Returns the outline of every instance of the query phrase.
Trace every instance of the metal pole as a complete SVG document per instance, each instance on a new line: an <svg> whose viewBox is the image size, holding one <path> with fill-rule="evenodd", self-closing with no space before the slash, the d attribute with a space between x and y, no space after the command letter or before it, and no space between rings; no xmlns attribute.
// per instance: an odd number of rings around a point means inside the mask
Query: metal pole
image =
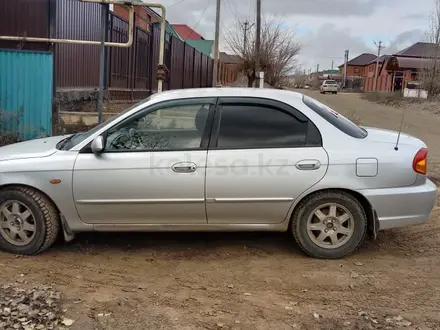
<svg viewBox="0 0 440 330"><path fill-rule="evenodd" d="M246 21L244 24L244 46L243 50L244 54L248 53L246 52L247 46L246 48L247 42L247 36L248 24L250 24Z"/></svg>
<svg viewBox="0 0 440 330"><path fill-rule="evenodd" d="M344 88L346 88L347 82L347 70L348 64L349 50L346 50L345 53L344 71Z"/></svg>
<svg viewBox="0 0 440 330"><path fill-rule="evenodd" d="M220 27L220 18L221 0L217 0L216 9L216 15L215 32L214 53L214 60L213 77L212 86L215 87L217 86L218 66L219 60L219 47Z"/></svg>
<svg viewBox="0 0 440 330"><path fill-rule="evenodd" d="M159 75L158 76L158 92L162 92L163 88L163 83L165 79L164 55L165 45L166 20L166 10L164 6L160 6L159 8L161 9L162 13L162 19L160 25L161 30L160 35L160 44L158 70Z"/></svg>
<svg viewBox="0 0 440 330"><path fill-rule="evenodd" d="M101 34L100 57L100 69L99 78L100 76L99 85L98 108L98 124L102 123L102 117L104 98L104 94L105 72L106 74L105 65L105 43L108 18L108 4L101 4Z"/></svg>
<svg viewBox="0 0 440 330"><path fill-rule="evenodd" d="M261 88L262 83L261 82L261 75L260 70L261 72L261 38L261 0L257 0L257 8L256 35L256 69L255 67L256 80L257 86Z"/></svg>
<svg viewBox="0 0 440 330"><path fill-rule="evenodd" d="M330 78L333 79L332 74L333 76L334 63L333 59L332 61L331 68Z"/></svg>
<svg viewBox="0 0 440 330"><path fill-rule="evenodd" d="M374 43L377 45L378 49L378 53L376 61L375 75L374 78L374 85L373 90L376 91L377 87L378 72L379 66L379 58L381 53L382 45L382 41L378 41L380 42L378 44Z"/></svg>

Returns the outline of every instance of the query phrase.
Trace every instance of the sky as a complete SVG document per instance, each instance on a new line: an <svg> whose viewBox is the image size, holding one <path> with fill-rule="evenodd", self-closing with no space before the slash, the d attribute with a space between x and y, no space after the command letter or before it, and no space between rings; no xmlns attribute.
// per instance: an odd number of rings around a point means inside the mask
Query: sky
<svg viewBox="0 0 440 330"><path fill-rule="evenodd" d="M310 69L315 70L318 63L320 70L330 69L333 61L335 68L344 62L344 51L348 48L350 60L363 52L378 53L374 42L382 41L385 47L382 54L392 54L418 41L424 41L429 22L429 16L434 8L434 0L262 0L262 12L265 17L275 17L283 21L283 28L292 29L301 45L301 50L298 60L298 66L302 69ZM171 24L187 24L193 28L206 39L214 39L215 25L215 14L216 0L163 0L162 3L168 8L167 19ZM237 21L243 23L247 20L254 24L256 17L256 0L221 0L221 27L220 50L228 51L224 35L234 33L237 26ZM256 33L254 28L250 33Z"/></svg>

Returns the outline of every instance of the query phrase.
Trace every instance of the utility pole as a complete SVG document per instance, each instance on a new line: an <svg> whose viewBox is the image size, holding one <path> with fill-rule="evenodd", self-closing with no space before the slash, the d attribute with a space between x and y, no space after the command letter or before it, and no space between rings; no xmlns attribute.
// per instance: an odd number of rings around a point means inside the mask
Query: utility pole
<svg viewBox="0 0 440 330"><path fill-rule="evenodd" d="M256 30L257 28L256 35L256 66L255 70L256 74L256 78L257 87L262 88L264 87L264 72L261 72L261 55L260 51L261 45L261 0L257 0L257 13Z"/></svg>
<svg viewBox="0 0 440 330"><path fill-rule="evenodd" d="M213 78L212 85L213 87L217 87L218 64L219 62L219 45L220 25L220 14L221 0L217 0L216 11L215 35L214 48L214 59Z"/></svg>
<svg viewBox="0 0 440 330"><path fill-rule="evenodd" d="M349 54L349 50L346 50L345 53L344 70L344 79L343 84L344 88L346 88L347 82L347 71Z"/></svg>
<svg viewBox="0 0 440 330"><path fill-rule="evenodd" d="M248 25L250 24L247 20L244 24L244 48L243 48L245 55L247 52L247 32L256 24Z"/></svg>
<svg viewBox="0 0 440 330"><path fill-rule="evenodd" d="M105 80L105 62L106 52L105 45L107 32L108 20L109 4L101 4L101 34L100 57L99 83L98 107L98 124L102 123L104 98Z"/></svg>
<svg viewBox="0 0 440 330"><path fill-rule="evenodd" d="M319 64L317 64L316 73L319 73Z"/></svg>
<svg viewBox="0 0 440 330"><path fill-rule="evenodd" d="M378 49L378 54L376 60L376 64L374 80L374 85L373 90L376 91L377 87L378 72L379 68L379 59L381 54L381 50L385 47L382 46L382 41L377 42L379 43L374 42Z"/></svg>
<svg viewBox="0 0 440 330"><path fill-rule="evenodd" d="M333 71L334 67L334 60L332 60L331 69L331 71L330 76L332 80Z"/></svg>

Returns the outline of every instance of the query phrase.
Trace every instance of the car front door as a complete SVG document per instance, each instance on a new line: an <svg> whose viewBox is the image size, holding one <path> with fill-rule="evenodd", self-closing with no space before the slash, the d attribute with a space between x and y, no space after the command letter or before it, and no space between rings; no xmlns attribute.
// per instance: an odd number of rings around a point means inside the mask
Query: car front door
<svg viewBox="0 0 440 330"><path fill-rule="evenodd" d="M75 163L73 178L73 190L77 209L82 220L86 223L106 225L155 224L193 224L206 223L205 200L204 194L207 148L209 133L208 117L212 118L215 99L186 99L169 101L154 105L138 112L112 127L105 134L105 150L100 154L93 154L88 146L79 153Z"/></svg>
<svg viewBox="0 0 440 330"><path fill-rule="evenodd" d="M322 179L326 172L328 164L328 156L323 148L320 134L317 128L304 114L288 105L277 101L255 98L223 98L219 100L215 116L208 154L206 186L206 200L208 224L267 224L280 223L284 221L294 200L302 193Z"/></svg>

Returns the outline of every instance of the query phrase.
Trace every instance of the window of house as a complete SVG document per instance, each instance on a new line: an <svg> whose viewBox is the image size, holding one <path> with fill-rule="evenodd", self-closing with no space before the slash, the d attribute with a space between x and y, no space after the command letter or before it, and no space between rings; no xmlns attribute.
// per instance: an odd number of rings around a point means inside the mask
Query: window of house
<svg viewBox="0 0 440 330"><path fill-rule="evenodd" d="M200 103L186 104L176 104L144 113L139 114L127 119L109 130L107 134L106 145L106 151L161 150L176 150L199 149L200 147L208 115L210 104Z"/></svg>
<svg viewBox="0 0 440 330"><path fill-rule="evenodd" d="M259 148L282 147L297 147L306 145L309 120L304 120L297 118L290 114L274 108L252 104L232 104L221 106L220 123L217 145L218 148Z"/></svg>
<svg viewBox="0 0 440 330"><path fill-rule="evenodd" d="M360 71L360 69L358 68L354 68L354 73L359 73Z"/></svg>

